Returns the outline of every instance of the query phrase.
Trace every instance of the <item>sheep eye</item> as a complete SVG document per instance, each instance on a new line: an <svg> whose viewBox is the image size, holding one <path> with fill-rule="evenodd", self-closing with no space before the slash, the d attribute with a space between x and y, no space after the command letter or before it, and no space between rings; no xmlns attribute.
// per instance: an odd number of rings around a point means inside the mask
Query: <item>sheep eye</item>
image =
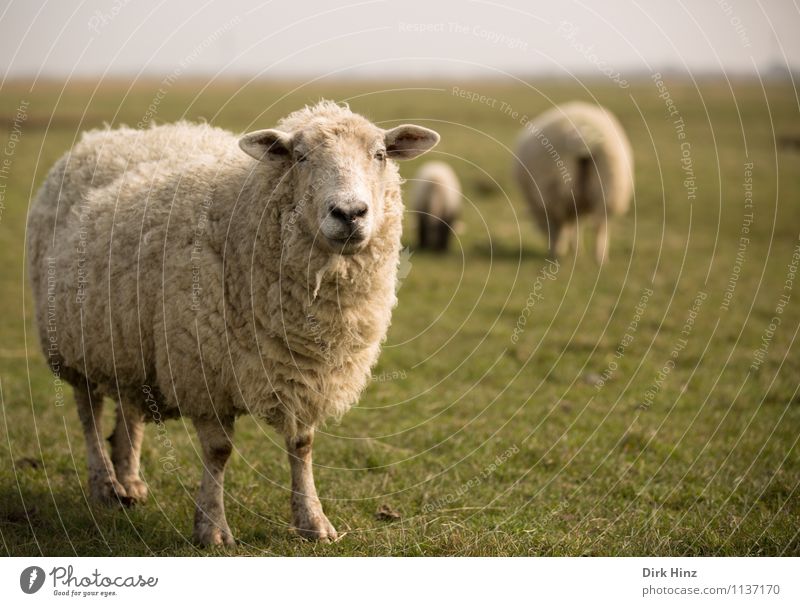
<svg viewBox="0 0 800 606"><path fill-rule="evenodd" d="M298 154L296 158L296 163L301 163L305 162L308 158L308 154L304 153L302 154Z"/></svg>
<svg viewBox="0 0 800 606"><path fill-rule="evenodd" d="M381 162L385 161L386 157L386 151L382 149L380 149L375 152L375 159L376 159Z"/></svg>

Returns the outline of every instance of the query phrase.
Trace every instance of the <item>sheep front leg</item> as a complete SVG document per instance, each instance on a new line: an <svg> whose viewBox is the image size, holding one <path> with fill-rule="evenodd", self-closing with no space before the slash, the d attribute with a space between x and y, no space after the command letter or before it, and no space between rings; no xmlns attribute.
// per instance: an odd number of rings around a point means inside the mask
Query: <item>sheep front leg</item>
<svg viewBox="0 0 800 606"><path fill-rule="evenodd" d="M563 228L562 240L564 246L562 255L566 255L572 250L577 255L581 249L581 242L580 217L574 222L566 223Z"/></svg>
<svg viewBox="0 0 800 606"><path fill-rule="evenodd" d="M130 505L131 501L122 485L117 481L112 463L104 449L101 420L103 404L103 396L88 381L86 385L75 386L74 393L87 447L87 459L89 474L89 482L90 494L93 499L107 505Z"/></svg>
<svg viewBox="0 0 800 606"><path fill-rule="evenodd" d="M570 233L569 226L562 223L552 222L549 225L549 249L548 254L550 259L554 260L562 257L568 254L570 245Z"/></svg>
<svg viewBox="0 0 800 606"><path fill-rule="evenodd" d="M422 250L427 249L429 245L429 218L427 214L423 214L421 210L418 219L418 234L419 248Z"/></svg>
<svg viewBox="0 0 800 606"><path fill-rule="evenodd" d="M305 538L325 542L335 541L338 534L323 512L322 506L317 494L313 477L312 460L312 446L314 431L310 430L294 437L287 437L286 442L291 470L292 489L291 506L292 510L293 524L298 534Z"/></svg>
<svg viewBox="0 0 800 606"><path fill-rule="evenodd" d="M112 449L112 458L117 479L124 487L128 497L134 502L140 502L146 499L148 492L147 487L140 477L140 460L142 443L144 435L144 414L136 404L123 401L119 403L117 410L117 422L113 433L109 439Z"/></svg>
<svg viewBox="0 0 800 606"><path fill-rule="evenodd" d="M225 467L232 451L233 419L193 419L202 450L204 466L203 476L197 498L194 526L194 539L200 544L206 546L231 545L235 543L226 519L223 499L224 495L223 485Z"/></svg>

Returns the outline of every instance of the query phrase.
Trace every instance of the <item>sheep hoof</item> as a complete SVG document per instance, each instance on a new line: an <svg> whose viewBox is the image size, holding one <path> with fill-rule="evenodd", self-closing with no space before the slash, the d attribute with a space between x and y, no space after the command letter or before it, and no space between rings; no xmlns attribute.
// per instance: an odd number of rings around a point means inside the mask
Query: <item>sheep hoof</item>
<svg viewBox="0 0 800 606"><path fill-rule="evenodd" d="M235 545L235 541L227 524L222 528L207 520L195 523L194 534L194 539L200 546L207 547L224 546L229 547Z"/></svg>
<svg viewBox="0 0 800 606"><path fill-rule="evenodd" d="M90 493L93 500L107 506L118 507L118 506L129 507L133 504L133 500L128 495L124 487L116 479L107 476L105 477L94 477L90 478Z"/></svg>
<svg viewBox="0 0 800 606"><path fill-rule="evenodd" d="M301 520L295 520L294 528L296 533L305 539L325 543L335 542L338 537L337 532L324 514L320 512L321 513L305 517Z"/></svg>
<svg viewBox="0 0 800 606"><path fill-rule="evenodd" d="M139 478L129 478L131 479L122 480L122 484L127 495L131 499L132 504L141 503L147 499L148 493L147 485Z"/></svg>

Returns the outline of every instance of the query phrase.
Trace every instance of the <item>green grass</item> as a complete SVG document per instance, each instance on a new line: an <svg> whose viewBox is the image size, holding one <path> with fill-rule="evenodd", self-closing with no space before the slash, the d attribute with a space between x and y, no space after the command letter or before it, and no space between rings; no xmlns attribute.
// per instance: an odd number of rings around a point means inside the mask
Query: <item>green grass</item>
<svg viewBox="0 0 800 606"><path fill-rule="evenodd" d="M443 257L414 253L375 380L341 424L327 428L315 447L316 478L328 514L344 538L334 545L312 545L289 532L288 466L274 431L255 419L241 419L226 484L228 520L240 544L231 553L314 555L800 555L798 474L800 281L796 281L761 368L749 370L780 297L800 228L800 154L776 146L779 135L799 135L797 98L784 83L708 81L667 83L686 125L698 190L691 201L683 184L680 143L653 84L644 80L623 91L603 81L584 86L566 82L319 82L315 85L184 81L169 88L158 108L158 121L201 118L234 130L271 126L282 114L323 96L345 101L375 121L415 121L439 130L443 139L436 156L450 160L461 176L468 201L464 229L455 251ZM134 510L110 511L86 501L84 444L70 393L61 407L33 335L30 294L23 282L24 225L29 198L50 166L85 128L141 121L160 84L156 82L70 85L10 83L0 99L5 141L19 101L31 102L5 185L0 229L2 312L0 319L2 418L0 425L0 532L3 552L12 555L188 555L204 553L190 544L193 504L200 468L193 431L184 421L169 421L163 436L149 426L142 460L151 500ZM546 280L517 341L511 339L544 261L544 239L535 231L510 175L510 151L522 124L498 109L501 102L532 116L556 102L593 97L616 113L631 136L636 158L636 202L630 213L612 225L611 263L599 271L588 252L565 258L554 280ZM753 161L754 220L729 310L721 307L735 262L744 215L744 163ZM681 331L698 291L707 294L684 346L647 409L638 407L681 339ZM593 384L610 364L646 288L654 291L613 375L603 386ZM451 95L452 84L498 99L495 109ZM168 455L164 436L172 443L179 469L165 473L159 460ZM384 503L403 514L398 522L379 521L373 514ZM418 162L402 168L410 178Z"/></svg>

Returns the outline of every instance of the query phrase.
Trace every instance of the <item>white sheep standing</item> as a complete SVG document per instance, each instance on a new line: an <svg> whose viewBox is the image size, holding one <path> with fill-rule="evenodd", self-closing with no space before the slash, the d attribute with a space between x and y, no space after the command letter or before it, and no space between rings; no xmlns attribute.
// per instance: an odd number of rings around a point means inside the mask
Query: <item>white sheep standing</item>
<svg viewBox="0 0 800 606"><path fill-rule="evenodd" d="M289 114L275 129L252 132L237 140L233 134L210 126L181 123L139 131L125 128L90 132L52 168L30 210L27 251L40 340L52 371L72 384L87 445L90 493L102 502L127 504L144 499L148 491L138 472L144 421L184 415L192 420L199 436L205 468L197 499L194 535L199 544L233 544L223 505L223 475L232 447L234 420L239 414L257 414L284 435L291 467L293 525L303 537L328 541L338 536L322 510L312 475L312 441L315 429L329 417L340 417L358 398L377 359L396 302L395 289L403 210L396 161L416 157L439 142L436 132L411 124L385 130L331 101ZM111 459L104 450L100 419L104 395L118 401L116 426L111 437Z"/></svg>
<svg viewBox="0 0 800 606"><path fill-rule="evenodd" d="M457 223L460 216L462 203L461 187L457 176L449 164L439 161L434 161L423 164L415 175L411 198L411 203L417 214L419 248L446 252L451 234L459 229Z"/></svg>
<svg viewBox="0 0 800 606"><path fill-rule="evenodd" d="M624 214L628 209L633 189L633 158L630 143L617 119L606 108L582 102L570 102L550 109L527 124L518 144L514 168L515 175L539 226L549 237L549 256L554 259L569 252L571 239L578 245L580 217L591 216L596 228L596 260L601 265L608 257L608 221L611 216Z"/></svg>

